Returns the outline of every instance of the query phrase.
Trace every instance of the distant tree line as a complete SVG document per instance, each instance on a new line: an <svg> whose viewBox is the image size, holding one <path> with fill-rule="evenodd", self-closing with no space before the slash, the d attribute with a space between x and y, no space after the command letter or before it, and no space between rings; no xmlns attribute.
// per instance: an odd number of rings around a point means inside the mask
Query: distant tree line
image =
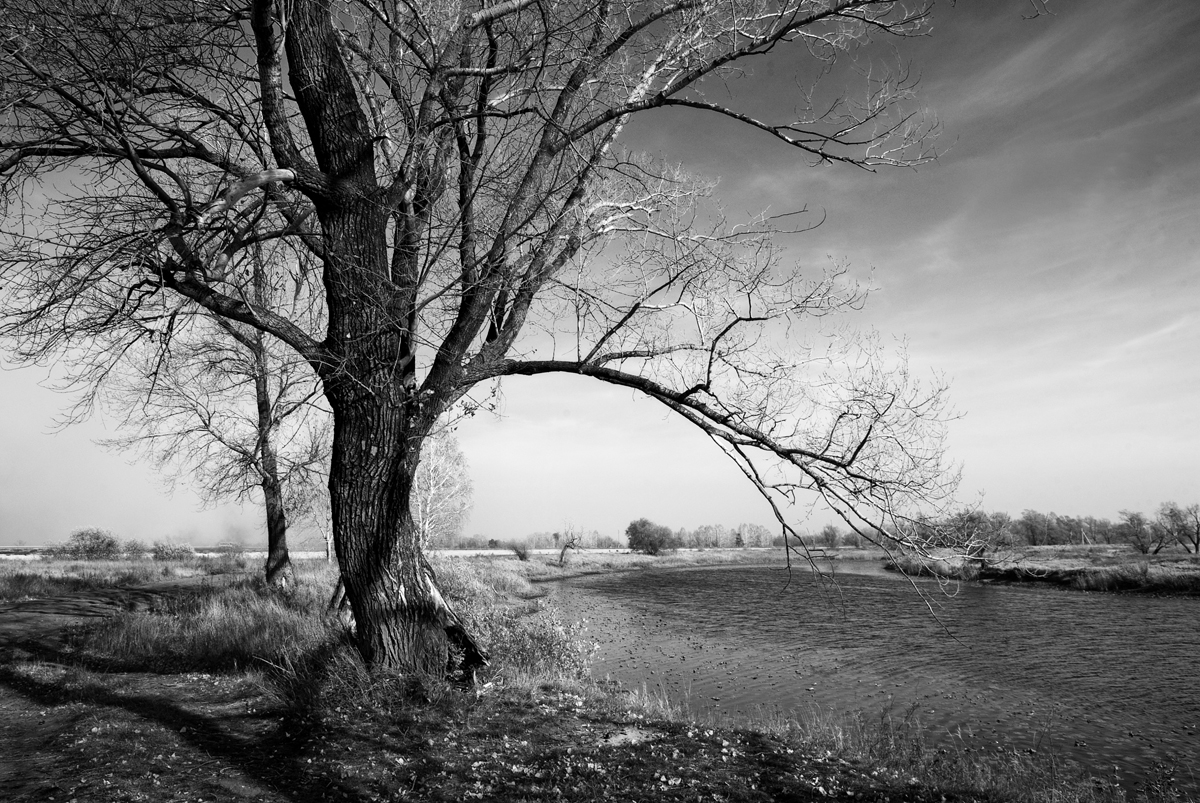
<svg viewBox="0 0 1200 803"><path fill-rule="evenodd" d="M560 549L569 540L575 537L578 548L593 549L616 549L625 547L625 543L611 536L601 534L598 530L585 531L567 527L560 531L548 532L536 532L517 539L499 539L480 534L475 534L468 536L453 533L430 541L432 547L446 549L508 549L514 544L527 549Z"/></svg>
<svg viewBox="0 0 1200 803"><path fill-rule="evenodd" d="M1167 547L1178 545L1189 553L1200 554L1200 503L1182 506L1174 502L1166 502L1160 505L1153 516L1129 510L1120 511L1118 521L1094 517L1074 517L1025 509L1017 519L1004 512L964 511L955 514L940 524L948 527L958 535L969 535L976 542L989 547L1062 545L1071 544L1128 544L1143 554L1157 554Z"/></svg>
<svg viewBox="0 0 1200 803"><path fill-rule="evenodd" d="M948 542L987 548L1081 544L1127 544L1140 553L1155 554L1175 545L1189 553L1200 555L1200 503L1183 506L1175 502L1164 502L1152 516L1140 512L1121 510L1117 521L1089 516L1075 517L1026 509L1017 519L1007 513L976 510L961 511L941 520L929 522L926 535L930 546ZM643 518L630 523L625 534L631 549L652 554L682 548L783 547L784 537L758 524L743 524L733 528L722 525L703 525L692 530L682 528L675 530ZM869 540L858 533L828 523L818 531L799 533L800 546L809 549L871 546Z"/></svg>
<svg viewBox="0 0 1200 803"><path fill-rule="evenodd" d="M767 528L759 524L745 523L732 527L721 525L702 525L692 530L684 528L673 530L666 526L657 524L644 517L630 523L625 532L629 547L634 550L654 554L681 548L703 549L708 548L751 548L777 546L782 545L782 536L776 536Z"/></svg>

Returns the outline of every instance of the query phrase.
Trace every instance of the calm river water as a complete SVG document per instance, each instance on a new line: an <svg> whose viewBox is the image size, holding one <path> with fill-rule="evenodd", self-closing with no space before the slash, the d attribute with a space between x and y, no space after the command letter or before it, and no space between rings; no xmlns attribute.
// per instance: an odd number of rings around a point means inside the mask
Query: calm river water
<svg viewBox="0 0 1200 803"><path fill-rule="evenodd" d="M648 686L696 709L739 715L764 707L811 712L814 708L902 714L912 705L931 734L977 746L994 744L1056 751L1080 762L1095 774L1135 784L1158 761L1179 764L1176 779L1193 794L1200 784L1200 599L1077 592L1037 586L964 585L948 597L931 581L917 581L925 599L905 580L872 564L839 567L835 584L778 568L711 568L632 572L575 579L557 585L551 594L567 618L586 621L589 636L601 644L592 672L630 687Z"/></svg>

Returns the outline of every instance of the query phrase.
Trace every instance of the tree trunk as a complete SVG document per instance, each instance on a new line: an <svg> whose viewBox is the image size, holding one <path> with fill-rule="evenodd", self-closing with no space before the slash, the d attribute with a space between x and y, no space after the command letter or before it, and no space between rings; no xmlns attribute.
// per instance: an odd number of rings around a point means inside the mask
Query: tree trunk
<svg viewBox="0 0 1200 803"><path fill-rule="evenodd" d="M295 581L294 570L291 563L287 541L287 529L286 516L281 485L275 467L273 454L269 469L264 455L264 476L261 485L264 494L266 513L268 543L267 558L265 567L266 581L269 585L281 588L293 585Z"/></svg>
<svg viewBox="0 0 1200 803"><path fill-rule="evenodd" d="M436 674L444 672L448 659L446 637L435 616L432 594L420 571L423 561L408 501L419 450L406 445L410 434L402 403L390 403L371 395L356 393L348 405L336 391L328 394L336 415L330 481L330 489L335 545L345 591L354 615L357 646L367 664L413 673Z"/></svg>
<svg viewBox="0 0 1200 803"><path fill-rule="evenodd" d="M360 396L352 414L344 410L335 427L330 486L335 542L345 594L353 614L358 648L367 665L414 674L444 676L449 668L453 646L469 679L475 668L488 660L441 594L434 572L424 556L410 506L410 496L424 433L412 431L400 405L390 405ZM336 591L331 605L343 604Z"/></svg>
<svg viewBox="0 0 1200 803"><path fill-rule="evenodd" d="M253 348L255 393L256 392L259 461L266 516L268 543L265 578L268 585L283 588L293 585L295 580L287 543L287 525L282 486L279 474L277 457L272 437L275 428L269 384L269 368L263 333L256 333Z"/></svg>

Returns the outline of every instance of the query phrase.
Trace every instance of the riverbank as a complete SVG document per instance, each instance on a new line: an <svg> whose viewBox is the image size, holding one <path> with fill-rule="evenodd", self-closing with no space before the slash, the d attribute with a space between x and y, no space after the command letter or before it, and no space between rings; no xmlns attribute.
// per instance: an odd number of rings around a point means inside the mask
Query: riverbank
<svg viewBox="0 0 1200 803"><path fill-rule="evenodd" d="M929 559L906 556L885 563L885 568L916 576L933 576L960 581L1046 584L1084 591L1111 591L1200 595L1200 555L1190 554L1178 548L1171 548L1156 555L1140 554L1128 545L1057 545L1038 547L1025 547L997 550L977 559L934 553Z"/></svg>
<svg viewBox="0 0 1200 803"><path fill-rule="evenodd" d="M661 699L586 679L587 647L549 605L531 604L539 593L515 562L440 561L437 566L448 596L492 649L493 663L476 689L365 673L336 626L319 615L333 578L326 566L301 566L301 589L282 597L243 577L159 590L153 605L96 618L82 627L57 631L35 624L0 645L0 784L13 801L253 800L258 801L492 800L741 801L852 799L871 801L1045 801L1105 803L1126 799L1111 783L1075 776L1051 755L929 747L911 710L873 719L773 715L735 728L697 720ZM1146 786L1142 801L1174 800L1164 779L1161 788ZM53 614L53 598L11 603ZM666 559L640 568L681 564Z"/></svg>
<svg viewBox="0 0 1200 803"><path fill-rule="evenodd" d="M567 553L564 561L560 562L557 555L548 550L529 555L528 560L521 560L511 553L459 556L450 551L440 554L441 559L466 561L478 567L495 564L534 583L568 579L619 572L647 570L680 569L717 566L790 566L799 571L811 571L810 557L823 567L841 562L882 561L887 557L883 550L845 547L811 550L807 557L802 553L778 548L736 548L680 549L655 556L627 551L595 550L574 550Z"/></svg>

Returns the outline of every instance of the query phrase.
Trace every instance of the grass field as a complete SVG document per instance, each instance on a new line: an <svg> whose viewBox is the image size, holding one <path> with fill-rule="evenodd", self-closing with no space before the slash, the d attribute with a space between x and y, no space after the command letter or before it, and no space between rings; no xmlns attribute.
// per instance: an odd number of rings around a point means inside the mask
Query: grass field
<svg viewBox="0 0 1200 803"><path fill-rule="evenodd" d="M336 576L325 563L300 563L298 588L281 595L244 572L212 575L194 562L163 566L27 564L0 574L7 600L151 583L162 595L152 607L124 612L58 636L42 633L0 647L0 751L16 771L0 780L12 800L259 800L263 801L484 800L742 801L850 799L876 801L1119 801L1126 795L1107 781L1078 776L1051 755L928 747L913 712L891 712L873 721L821 712L774 712L738 729L695 719L661 699L592 682L587 676L588 645L541 600L536 582L563 574L722 563L719 551L658 558L572 555L565 568L544 560L441 559L435 564L445 591L494 658L477 686L467 690L436 678L405 678L364 669L342 625L323 610ZM1166 768L1134 797L1146 801L1174 800ZM171 589L163 582L189 574L209 579ZM763 562L763 555L734 554L738 561Z"/></svg>

